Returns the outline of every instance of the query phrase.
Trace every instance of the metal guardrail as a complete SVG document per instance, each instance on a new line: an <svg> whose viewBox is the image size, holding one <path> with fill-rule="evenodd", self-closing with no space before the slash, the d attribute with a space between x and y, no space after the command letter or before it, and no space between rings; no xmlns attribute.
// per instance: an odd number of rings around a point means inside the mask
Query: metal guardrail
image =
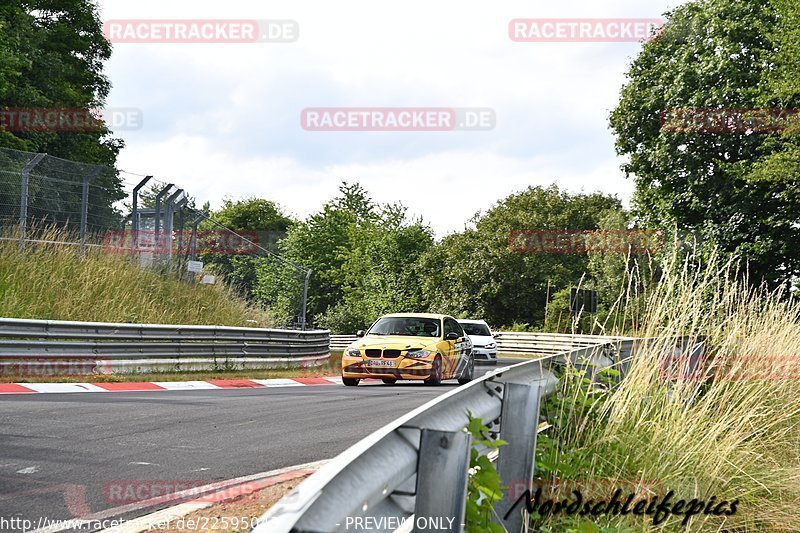
<svg viewBox="0 0 800 533"><path fill-rule="evenodd" d="M500 332L497 341L498 353L506 355L520 354L525 355L543 355L560 353L583 347L592 346L600 343L614 341L622 341L629 338L623 337L602 336L594 335L578 335L547 333L515 332Z"/></svg>
<svg viewBox="0 0 800 533"><path fill-rule="evenodd" d="M197 369L207 363L237 368L255 367L272 364L283 365L288 362L321 363L329 357L329 332L325 330L306 331L218 326L166 325L57 321L1 318L0 323L0 371L4 366L17 365L24 359L33 369L42 358L78 357L105 360L102 368L109 370L130 368L156 370L186 367Z"/></svg>
<svg viewBox="0 0 800 533"><path fill-rule="evenodd" d="M537 354L542 355L559 353L576 348L595 345L603 342L625 340L627 337L619 337L592 335L577 335L531 332L496 332L497 338L498 352L502 354ZM331 350L343 350L358 338L354 335L330 335Z"/></svg>
<svg viewBox="0 0 800 533"><path fill-rule="evenodd" d="M357 335L330 335L330 349L337 351L343 350L350 344L357 340Z"/></svg>
<svg viewBox="0 0 800 533"><path fill-rule="evenodd" d="M297 487L262 516L253 531L259 533L320 532L325 533L353 530L357 521L370 524L371 531L407 531L425 529L414 526L414 517L453 519L440 523L448 531L461 531L463 527L471 443L471 436L463 430L468 422L468 412L479 418L508 443L499 450L497 466L503 485L532 479L540 399L554 390L558 380L552 369L568 359L591 374L618 361L633 349L634 338L601 342L499 369L433 400L378 430L339 455ZM523 531L525 510L518 508L502 521L507 532ZM505 499L496 505L497 516L504 517L514 503Z"/></svg>

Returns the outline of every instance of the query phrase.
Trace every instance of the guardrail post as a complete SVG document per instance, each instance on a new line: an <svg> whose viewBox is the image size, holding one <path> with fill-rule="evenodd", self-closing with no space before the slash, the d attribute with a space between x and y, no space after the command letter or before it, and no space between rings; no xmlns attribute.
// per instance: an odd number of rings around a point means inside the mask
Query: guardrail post
<svg viewBox="0 0 800 533"><path fill-rule="evenodd" d="M499 521L509 533L528 532L528 527L525 500L529 495L524 492L530 489L533 475L538 423L539 423L540 384L527 385L507 382L504 387L500 438L508 443L500 448L497 466L502 485L508 487L502 500L496 503L495 510Z"/></svg>
<svg viewBox="0 0 800 533"><path fill-rule="evenodd" d="M442 431L423 428L421 432L417 476L417 482L414 517L415 523L414 531L446 531L459 532L463 530L471 445L471 435L463 431Z"/></svg>

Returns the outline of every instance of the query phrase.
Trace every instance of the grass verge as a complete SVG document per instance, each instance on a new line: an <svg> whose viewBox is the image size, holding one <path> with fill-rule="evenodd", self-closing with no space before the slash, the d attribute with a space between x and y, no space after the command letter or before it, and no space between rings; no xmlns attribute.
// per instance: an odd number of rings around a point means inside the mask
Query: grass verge
<svg viewBox="0 0 800 533"><path fill-rule="evenodd" d="M577 515L544 511L532 514L532 526L539 531L797 531L800 515L800 304L784 293L752 288L734 276L732 265L707 257L702 269L696 268L698 257L681 263L675 258L668 261L658 282L638 295L628 295L628 312L635 315L633 336L651 339L640 346L624 380L606 387L587 384L582 375L568 374L561 390L544 405L545 414L554 427L539 439L535 486L550 489L550 498L571 503L576 499L571 490L582 490L584 499L611 501L616 489L621 489L623 501L633 493L633 502L661 500L672 490L668 516L659 521L653 513L637 516L608 513ZM685 337L690 345L705 341L706 355L696 367L690 358L671 359L674 337ZM549 497L545 489L541 502Z"/></svg>
<svg viewBox="0 0 800 533"><path fill-rule="evenodd" d="M249 305L223 284L197 285L176 280L174 274L164 275L156 271L139 267L129 255L108 253L99 248L89 248L83 255L78 246L63 244L27 244L24 250L20 250L16 241L0 240L0 317L60 320L199 325L204 324L263 327L275 327L276 322L268 312ZM55 229L38 236L43 240L68 241L71 237Z"/></svg>

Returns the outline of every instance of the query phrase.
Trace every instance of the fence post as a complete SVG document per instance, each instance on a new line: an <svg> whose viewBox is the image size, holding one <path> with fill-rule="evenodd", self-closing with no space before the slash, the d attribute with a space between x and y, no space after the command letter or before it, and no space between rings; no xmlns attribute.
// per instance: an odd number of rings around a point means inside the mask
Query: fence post
<svg viewBox="0 0 800 533"><path fill-rule="evenodd" d="M424 428L421 432L417 476L414 518L415 524L414 531L444 531L459 532L463 530L465 512L471 444L471 435L463 431L443 431ZM444 519L440 523L430 519Z"/></svg>
<svg viewBox="0 0 800 533"><path fill-rule="evenodd" d="M530 497L531 482L534 471L535 450L539 417L540 384L527 385L507 382L504 386L500 438L508 443L500 448L497 466L502 485L508 487L502 500L495 504L496 515L502 526L510 533L528 532L526 504L525 499Z"/></svg>
<svg viewBox="0 0 800 533"><path fill-rule="evenodd" d="M176 202L179 197L183 195L184 189L177 189L174 193L169 196L166 201L166 215L165 219L166 239L167 263L171 269L172 263L172 256L173 250L172 241L172 237L174 226L174 214L177 204ZM177 275L181 275L179 271Z"/></svg>
<svg viewBox="0 0 800 533"><path fill-rule="evenodd" d="M132 210L131 214L132 232L132 245L133 249L132 253L138 253L138 235L139 227L138 204L138 198L139 190L154 176L145 176L134 188L132 192Z"/></svg>
<svg viewBox="0 0 800 533"><path fill-rule="evenodd" d="M93 179L101 172L102 168L98 166L83 179L82 190L82 194L80 220L80 241L81 251L85 253L85 243L86 231L88 220L88 203L89 185L92 179Z"/></svg>
<svg viewBox="0 0 800 533"><path fill-rule="evenodd" d="M199 223L209 215L203 211L192 223L192 232L190 246L190 258L192 261L196 261L197 238L198 228ZM193 281L196 276L194 272L192 272L190 277Z"/></svg>
<svg viewBox="0 0 800 533"><path fill-rule="evenodd" d="M199 223L209 215L203 211L192 223L192 232L190 248L191 259L192 261L196 260L197 235Z"/></svg>
<svg viewBox="0 0 800 533"><path fill-rule="evenodd" d="M37 153L34 157L23 169L21 175L20 215L19 230L19 246L21 250L25 247L26 232L28 201L29 177L30 172L37 166L46 155L43 153Z"/></svg>
<svg viewBox="0 0 800 533"><path fill-rule="evenodd" d="M155 216L154 237L155 245L154 256L158 258L159 265L161 261L160 251L161 245L161 198L174 186L171 182L161 189L155 198Z"/></svg>

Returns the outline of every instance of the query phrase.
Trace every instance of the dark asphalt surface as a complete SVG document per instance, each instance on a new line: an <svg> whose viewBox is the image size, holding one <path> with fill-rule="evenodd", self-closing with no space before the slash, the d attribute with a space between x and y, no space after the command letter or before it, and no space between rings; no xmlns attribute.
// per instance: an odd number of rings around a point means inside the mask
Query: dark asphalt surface
<svg viewBox="0 0 800 533"><path fill-rule="evenodd" d="M0 396L0 519L23 518L37 522L42 516L53 520L74 518L125 504L108 495L110 488L121 480L193 481L195 486L333 457L383 425L456 386L454 381L435 387L404 381L394 386L366 382L354 388L337 385L256 389L15 395ZM117 516L128 519L157 510L159 506ZM478 366L476 374L496 367ZM501 361L499 366L518 361Z"/></svg>

